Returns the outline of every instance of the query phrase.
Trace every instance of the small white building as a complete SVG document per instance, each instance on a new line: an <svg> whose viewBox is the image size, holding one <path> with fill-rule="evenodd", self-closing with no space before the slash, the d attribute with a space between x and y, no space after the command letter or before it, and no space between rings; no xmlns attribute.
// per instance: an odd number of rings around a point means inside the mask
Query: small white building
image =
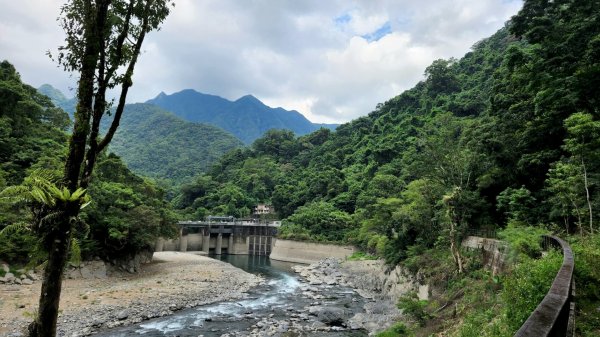
<svg viewBox="0 0 600 337"><path fill-rule="evenodd" d="M257 215L266 214L270 214L274 213L275 210L274 210L273 206L264 204L258 204L258 205L254 207L254 214Z"/></svg>

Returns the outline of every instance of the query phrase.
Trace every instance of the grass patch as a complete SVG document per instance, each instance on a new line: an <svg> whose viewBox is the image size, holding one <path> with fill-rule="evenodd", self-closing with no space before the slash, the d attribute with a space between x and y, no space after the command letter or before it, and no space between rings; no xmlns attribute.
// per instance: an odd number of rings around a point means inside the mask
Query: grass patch
<svg viewBox="0 0 600 337"><path fill-rule="evenodd" d="M413 336L412 332L410 330L404 323L400 322L396 323L391 327L377 334L376 333L376 337L404 337Z"/></svg>
<svg viewBox="0 0 600 337"><path fill-rule="evenodd" d="M347 260L351 261L368 260L377 260L378 258L377 256L367 253L360 251L356 251L358 252L355 252L351 255L347 257Z"/></svg>

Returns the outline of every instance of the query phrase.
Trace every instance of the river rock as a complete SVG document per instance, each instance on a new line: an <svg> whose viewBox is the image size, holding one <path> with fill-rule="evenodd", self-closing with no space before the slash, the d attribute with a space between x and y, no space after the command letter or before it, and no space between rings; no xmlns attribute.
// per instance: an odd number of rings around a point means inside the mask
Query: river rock
<svg viewBox="0 0 600 337"><path fill-rule="evenodd" d="M1 266L2 270L6 273L9 273L10 271L9 265L5 263L2 263Z"/></svg>
<svg viewBox="0 0 600 337"><path fill-rule="evenodd" d="M7 272L4 277L5 283L13 283L16 279L16 278L13 273Z"/></svg>
<svg viewBox="0 0 600 337"><path fill-rule="evenodd" d="M129 316L129 312L126 310L120 311L122 312L117 313L116 318L119 320L124 320L128 318Z"/></svg>
<svg viewBox="0 0 600 337"><path fill-rule="evenodd" d="M322 307L317 314L317 318L322 322L330 326L342 326L346 317L344 309L333 307Z"/></svg>
<svg viewBox="0 0 600 337"><path fill-rule="evenodd" d="M36 281L38 279L37 275L34 270L30 270L26 273L26 277L33 281Z"/></svg>

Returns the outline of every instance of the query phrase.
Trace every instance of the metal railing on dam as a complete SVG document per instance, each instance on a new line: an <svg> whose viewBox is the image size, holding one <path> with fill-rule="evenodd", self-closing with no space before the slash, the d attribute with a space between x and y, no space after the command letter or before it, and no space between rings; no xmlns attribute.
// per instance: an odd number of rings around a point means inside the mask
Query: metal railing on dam
<svg viewBox="0 0 600 337"><path fill-rule="evenodd" d="M563 253L563 262L555 278L549 291L530 316L517 332L514 337L554 337L573 336L574 328L574 320L573 316L574 308L574 303L572 300L572 293L574 289L573 270L574 272L574 257L571 249L567 242L555 236L546 235L542 236L544 246L548 247L552 246L561 249Z"/></svg>

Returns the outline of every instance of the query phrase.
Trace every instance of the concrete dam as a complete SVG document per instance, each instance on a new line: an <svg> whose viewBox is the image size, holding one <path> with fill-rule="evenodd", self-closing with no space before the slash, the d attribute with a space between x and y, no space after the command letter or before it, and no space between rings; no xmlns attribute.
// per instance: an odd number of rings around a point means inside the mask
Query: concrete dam
<svg viewBox="0 0 600 337"><path fill-rule="evenodd" d="M175 239L159 239L156 244L155 251L179 251L183 252L190 251L202 252L215 255L226 254L255 255L270 255L276 239L277 229L280 225L280 221L239 220L231 217L210 217L203 221L179 221L179 237Z"/></svg>

